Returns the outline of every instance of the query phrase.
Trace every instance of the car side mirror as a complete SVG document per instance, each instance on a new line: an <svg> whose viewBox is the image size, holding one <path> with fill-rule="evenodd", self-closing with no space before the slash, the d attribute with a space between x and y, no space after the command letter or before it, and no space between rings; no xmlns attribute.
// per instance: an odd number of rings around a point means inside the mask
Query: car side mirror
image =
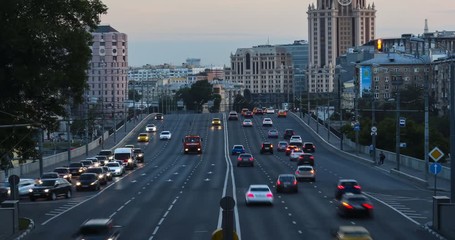
<svg viewBox="0 0 455 240"><path fill-rule="evenodd" d="M54 186L55 187L59 186L59 183L55 183Z"/></svg>

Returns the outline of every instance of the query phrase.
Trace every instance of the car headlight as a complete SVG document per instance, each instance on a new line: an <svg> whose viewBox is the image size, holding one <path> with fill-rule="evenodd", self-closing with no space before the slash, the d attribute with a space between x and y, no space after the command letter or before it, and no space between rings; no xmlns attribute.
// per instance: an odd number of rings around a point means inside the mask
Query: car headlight
<svg viewBox="0 0 455 240"><path fill-rule="evenodd" d="M31 189L27 190L31 193L33 192L33 189ZM9 192L8 193L9 195Z"/></svg>
<svg viewBox="0 0 455 240"><path fill-rule="evenodd" d="M113 160L114 159L112 155L111 157L110 155L109 160Z"/></svg>
<svg viewBox="0 0 455 240"><path fill-rule="evenodd" d="M143 154L138 154L139 157L143 157Z"/></svg>
<svg viewBox="0 0 455 240"><path fill-rule="evenodd" d="M133 162L132 159L128 159L128 163L132 163Z"/></svg>
<svg viewBox="0 0 455 240"><path fill-rule="evenodd" d="M137 140L140 140L140 137L138 137Z"/></svg>
<svg viewBox="0 0 455 240"><path fill-rule="evenodd" d="M100 179L104 178L104 174L100 174L98 178Z"/></svg>
<svg viewBox="0 0 455 240"><path fill-rule="evenodd" d="M81 182L77 182L76 185L79 186L81 185Z"/></svg>
<svg viewBox="0 0 455 240"><path fill-rule="evenodd" d="M92 183L89 184L92 185L96 184L96 182L92 182Z"/></svg>
<svg viewBox="0 0 455 240"><path fill-rule="evenodd" d="M95 163L95 167L99 167L99 163Z"/></svg>
<svg viewBox="0 0 455 240"><path fill-rule="evenodd" d="M63 178L68 178L69 176L68 175L64 175Z"/></svg>
<svg viewBox="0 0 455 240"><path fill-rule="evenodd" d="M77 170L80 172L83 172L83 170L81 169Z"/></svg>
<svg viewBox="0 0 455 240"><path fill-rule="evenodd" d="M48 189L45 189L44 192L47 193L51 190Z"/></svg>

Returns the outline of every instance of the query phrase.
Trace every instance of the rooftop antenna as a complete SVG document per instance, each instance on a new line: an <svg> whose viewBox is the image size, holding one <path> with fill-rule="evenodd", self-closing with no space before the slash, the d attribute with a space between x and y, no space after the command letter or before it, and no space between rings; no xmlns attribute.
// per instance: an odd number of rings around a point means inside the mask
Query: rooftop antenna
<svg viewBox="0 0 455 240"><path fill-rule="evenodd" d="M269 36L267 39L267 45L270 45Z"/></svg>

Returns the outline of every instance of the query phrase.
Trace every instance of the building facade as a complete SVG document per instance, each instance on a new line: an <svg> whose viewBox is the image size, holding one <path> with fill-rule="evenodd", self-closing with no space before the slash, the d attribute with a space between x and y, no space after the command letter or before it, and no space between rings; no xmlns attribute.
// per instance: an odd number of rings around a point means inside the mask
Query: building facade
<svg viewBox="0 0 455 240"><path fill-rule="evenodd" d="M235 54L231 54L231 67L225 69L225 79L235 84L240 84L251 92L251 103L260 106L273 106L278 107L284 102L290 102L293 98L292 94L293 90L293 73L292 56L284 47L267 45L261 45L250 48L238 48Z"/></svg>
<svg viewBox="0 0 455 240"><path fill-rule="evenodd" d="M86 93L90 104L99 104L103 115L112 115L123 116L125 112L125 102L128 98L128 83L127 79L128 65L128 43L127 34L119 32L109 25L101 25L92 33L93 39L93 44L91 47L92 55L92 59L87 73L89 89Z"/></svg>
<svg viewBox="0 0 455 240"><path fill-rule="evenodd" d="M320 92L330 92L334 91L334 79L336 63L336 58L346 53L349 48L362 45L375 38L375 4L367 4L366 0L358 0L354 1L350 0L318 0L316 6L313 4L309 5L307 13L308 17L309 41L310 50L309 55L308 78L308 90L313 93Z"/></svg>

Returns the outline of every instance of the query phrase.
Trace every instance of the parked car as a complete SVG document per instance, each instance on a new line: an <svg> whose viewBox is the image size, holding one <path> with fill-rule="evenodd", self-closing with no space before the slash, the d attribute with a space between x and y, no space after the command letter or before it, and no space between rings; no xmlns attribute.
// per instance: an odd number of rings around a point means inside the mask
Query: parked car
<svg viewBox="0 0 455 240"><path fill-rule="evenodd" d="M72 186L69 182L62 178L56 178L52 179L41 179L39 183L35 184L29 191L29 197L32 202L39 198L45 198L49 200L56 200L58 196L63 196L66 198L70 198L72 195Z"/></svg>
<svg viewBox="0 0 455 240"><path fill-rule="evenodd" d="M94 173L84 173L80 175L79 179L76 183L76 190L79 191L88 189L89 190L100 190L100 184L98 174Z"/></svg>

